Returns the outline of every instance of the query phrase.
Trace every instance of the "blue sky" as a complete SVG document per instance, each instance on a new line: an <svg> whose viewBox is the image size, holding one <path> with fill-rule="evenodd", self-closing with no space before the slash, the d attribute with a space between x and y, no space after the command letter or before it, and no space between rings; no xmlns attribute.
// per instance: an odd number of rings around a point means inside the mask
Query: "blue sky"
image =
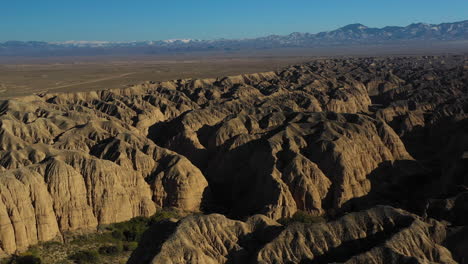
<svg viewBox="0 0 468 264"><path fill-rule="evenodd" d="M292 32L309 32L313 33L334 29L352 23L360 23L373 27L380 27L388 25L407 25L414 22L438 23L459 21L468 19L468 0L288 0L235 0L192 0L169 0L165 1L153 0L0 0L0 41L17 40L61 41L70 40L103 40L114 41L155 40L179 38L192 38L203 39L255 37L273 34L288 34Z"/></svg>

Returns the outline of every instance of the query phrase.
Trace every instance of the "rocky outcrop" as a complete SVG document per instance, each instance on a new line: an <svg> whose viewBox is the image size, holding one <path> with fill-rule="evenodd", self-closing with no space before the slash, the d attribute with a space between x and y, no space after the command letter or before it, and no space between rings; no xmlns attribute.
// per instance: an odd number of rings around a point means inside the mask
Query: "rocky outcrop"
<svg viewBox="0 0 468 264"><path fill-rule="evenodd" d="M466 100L468 75L463 57L426 57L422 58L405 58L325 60L289 68L256 82L247 76L228 78L209 85L200 85L195 97L200 107L171 120L149 127L149 136L157 143L187 157L204 173L212 191L212 210L238 218L261 213L275 219L292 216L298 209L313 215L334 215L381 203L405 208L421 215L420 217L402 210L379 206L359 213L350 213L334 221L316 225L294 224L278 233L281 228L272 223L273 230L268 239L258 239L248 233L257 233L245 222L228 220L219 216L201 216L181 221L175 231L154 250L136 251L131 261L138 260L139 255L147 254L142 263L385 263L463 263L466 228L465 214L466 186ZM448 225L429 219L434 216ZM254 237L253 241L245 242L245 237Z"/></svg>
<svg viewBox="0 0 468 264"><path fill-rule="evenodd" d="M158 146L146 138L144 126L140 124L130 108L121 102L113 101L117 108L101 100L118 94L103 91L101 93L67 94L41 98L37 97L25 98L1 102L0 133L1 137L0 160L0 198L0 251L9 254L23 250L37 242L60 238L63 232L79 230L94 230L98 225L124 221L137 216L150 216L160 207L173 207L186 211L199 211L203 195L207 192L207 182L199 169L183 156ZM168 118L161 115L153 118ZM137 120L135 127L132 120Z"/></svg>
<svg viewBox="0 0 468 264"><path fill-rule="evenodd" d="M403 211L389 207L377 207L370 210L347 215L333 222L312 225L300 224L294 224L288 227L277 237L271 242L265 245L259 252L257 256L257 263L394 263L456 263L452 258L450 251L441 245L446 237L445 226L435 221L425 222L418 217Z"/></svg>
<svg viewBox="0 0 468 264"><path fill-rule="evenodd" d="M174 231L161 246L159 253L155 256L151 258L151 252L135 252L128 263L164 263L168 264L185 263L247 263L250 257L252 247L257 247L256 243L266 242L270 237L281 229L280 225L274 221L262 215L257 215L250 218L245 222L231 220L219 214L215 214L206 216L202 215L188 217L180 222L177 226ZM147 236L147 243L152 243L151 238ZM145 262L148 258L150 262Z"/></svg>
<svg viewBox="0 0 468 264"><path fill-rule="evenodd" d="M200 137L208 139L209 150L213 158L209 162L206 175L213 189L215 196L225 200L224 206L231 208L234 215L247 215L258 211L275 219L292 216L298 209L317 215L323 215L327 209L338 209L351 199L364 196L373 188L370 176L382 163L391 163L396 160L412 160L396 134L385 124L362 115L352 114L318 113L308 114L291 112L272 115L237 115L234 119L227 118L205 135L198 133Z"/></svg>
<svg viewBox="0 0 468 264"><path fill-rule="evenodd" d="M245 222L230 220L220 215L192 216L181 220L173 232L153 254L136 250L128 263L181 263L328 263L456 263L447 249L441 245L446 236L444 225L434 220L427 222L416 216L401 210L383 206L380 206L369 210L350 214L332 222L315 224L294 223L284 228L275 222L263 216L253 216ZM152 243L148 236L141 247L145 247L145 243Z"/></svg>

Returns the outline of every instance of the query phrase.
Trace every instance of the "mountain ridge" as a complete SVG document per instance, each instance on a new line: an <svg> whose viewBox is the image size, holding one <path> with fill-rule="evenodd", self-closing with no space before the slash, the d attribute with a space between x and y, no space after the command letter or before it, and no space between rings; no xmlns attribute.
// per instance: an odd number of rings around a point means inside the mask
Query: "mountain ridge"
<svg viewBox="0 0 468 264"><path fill-rule="evenodd" d="M468 40L468 20L456 22L436 24L414 23L405 27L395 26L388 26L380 28L368 27L360 23L350 24L334 30L316 33L306 33L294 32L288 35L271 35L257 38L202 40L194 39L177 39L150 41L113 42L109 41L76 41L54 42L32 41L10 41L0 42L0 56L39 55L55 56L60 55L70 55L124 54L152 54L174 52L213 51L220 50L229 51L233 50L311 47L360 45L371 44L381 44L411 41L443 41Z"/></svg>

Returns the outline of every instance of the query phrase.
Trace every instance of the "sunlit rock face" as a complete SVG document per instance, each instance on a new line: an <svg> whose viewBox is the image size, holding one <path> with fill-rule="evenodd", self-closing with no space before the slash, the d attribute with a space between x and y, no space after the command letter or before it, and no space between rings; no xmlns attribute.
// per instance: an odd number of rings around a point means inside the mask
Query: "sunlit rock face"
<svg viewBox="0 0 468 264"><path fill-rule="evenodd" d="M62 238L62 233L83 230L94 231L98 225L124 221L137 216L150 216L161 208L172 208L189 213L202 211L208 214L191 216L177 223L169 223L171 235L156 246L148 235L144 243L132 256L130 263L279 263L454 263L465 258L464 244L466 187L468 66L464 57L326 59L288 67L278 71L209 79L187 79L157 83L149 82L129 88L81 93L45 94L0 101L0 253L4 255L22 251L39 242ZM283 226L276 221L294 216L298 212L330 218L326 223Z"/></svg>

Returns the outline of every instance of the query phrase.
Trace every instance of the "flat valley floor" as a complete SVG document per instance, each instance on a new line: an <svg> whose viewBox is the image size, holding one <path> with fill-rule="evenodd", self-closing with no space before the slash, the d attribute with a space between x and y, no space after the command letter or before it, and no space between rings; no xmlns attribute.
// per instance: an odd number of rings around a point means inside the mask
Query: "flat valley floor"
<svg viewBox="0 0 468 264"><path fill-rule="evenodd" d="M210 78L279 70L289 65L294 65L318 59L333 57L338 58L349 57L390 56L412 56L431 55L468 54L468 46L466 42L458 42L417 44L372 46L328 47L300 49L301 48L223 52L195 52L163 55L109 56L51 57L24 58L18 57L0 57L0 99L43 93L82 92L118 88L123 88L149 81L164 81L191 78Z"/></svg>

